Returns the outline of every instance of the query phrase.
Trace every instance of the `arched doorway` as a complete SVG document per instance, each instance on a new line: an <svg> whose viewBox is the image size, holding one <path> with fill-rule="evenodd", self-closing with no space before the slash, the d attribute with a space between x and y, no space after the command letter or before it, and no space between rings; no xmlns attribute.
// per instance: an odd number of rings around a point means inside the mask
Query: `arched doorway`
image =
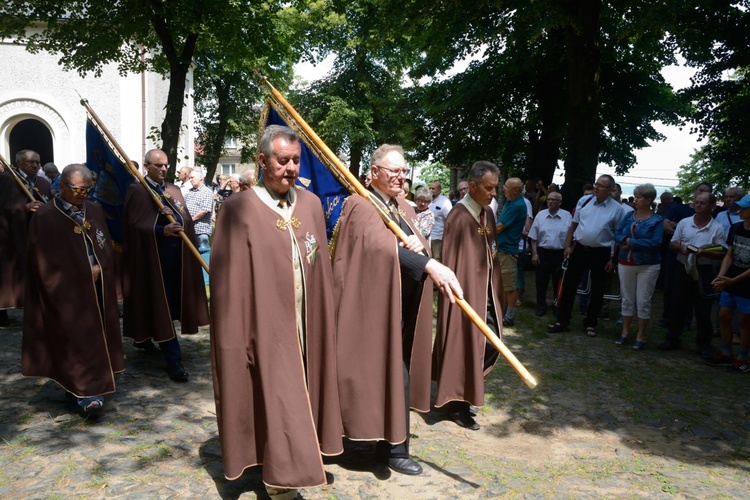
<svg viewBox="0 0 750 500"><path fill-rule="evenodd" d="M10 158L7 160L15 165L15 156L18 151L25 149L30 149L36 151L40 156L40 160L42 165L49 162L54 162L54 152L51 132L44 123L35 119L24 119L16 124L10 132L9 136Z"/></svg>

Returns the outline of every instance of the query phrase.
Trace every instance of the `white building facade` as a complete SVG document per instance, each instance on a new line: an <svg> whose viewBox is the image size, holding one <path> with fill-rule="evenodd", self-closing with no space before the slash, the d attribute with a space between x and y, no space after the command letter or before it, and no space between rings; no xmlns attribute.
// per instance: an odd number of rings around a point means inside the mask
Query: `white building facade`
<svg viewBox="0 0 750 500"><path fill-rule="evenodd" d="M58 64L59 56L43 52L31 54L21 45L17 45L8 40L0 40L0 66L4 69L0 80L0 154L13 165L16 151L29 148L40 153L42 164L53 162L61 169L71 163L84 163L86 159L86 110L80 103L82 97L86 100L131 160L142 163L145 152L160 145L160 141L155 142L148 136L161 129L170 82L159 75L147 72L120 76L115 65L104 66L101 77L90 76L82 77L73 71L66 71ZM178 151L179 165L194 165L194 148L193 103L190 97L183 109L182 131ZM188 77L185 95L192 96L192 72Z"/></svg>

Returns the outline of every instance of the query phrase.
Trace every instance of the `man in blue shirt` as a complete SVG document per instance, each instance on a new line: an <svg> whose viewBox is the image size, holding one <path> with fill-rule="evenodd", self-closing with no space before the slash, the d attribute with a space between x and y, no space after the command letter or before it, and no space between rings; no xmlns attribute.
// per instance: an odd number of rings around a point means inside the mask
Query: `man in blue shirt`
<svg viewBox="0 0 750 500"><path fill-rule="evenodd" d="M516 286L517 272L517 256L519 252L519 243L525 224L527 216L526 203L521 195L523 184L521 179L513 177L507 180L503 187L506 200L497 222L497 237L498 257L502 272L504 299L506 311L503 317L503 326L513 326L516 302L518 297Z"/></svg>

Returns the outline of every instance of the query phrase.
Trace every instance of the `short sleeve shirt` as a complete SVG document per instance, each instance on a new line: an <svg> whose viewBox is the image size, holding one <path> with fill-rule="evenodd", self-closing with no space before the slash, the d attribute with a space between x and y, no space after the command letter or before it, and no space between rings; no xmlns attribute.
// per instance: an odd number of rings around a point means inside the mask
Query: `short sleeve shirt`
<svg viewBox="0 0 750 500"><path fill-rule="evenodd" d="M498 234L497 239L498 247L498 251L507 254L515 255L519 253L519 242L528 214L525 199L520 195L512 200L506 200L501 212L500 216L497 222L506 226L504 230Z"/></svg>
<svg viewBox="0 0 750 500"><path fill-rule="evenodd" d="M728 246L732 246L732 262L727 272L727 277L735 277L750 269L750 230L744 229L744 223L740 222L731 226L727 242ZM742 297L750 298L750 279L740 282L727 288L728 291Z"/></svg>

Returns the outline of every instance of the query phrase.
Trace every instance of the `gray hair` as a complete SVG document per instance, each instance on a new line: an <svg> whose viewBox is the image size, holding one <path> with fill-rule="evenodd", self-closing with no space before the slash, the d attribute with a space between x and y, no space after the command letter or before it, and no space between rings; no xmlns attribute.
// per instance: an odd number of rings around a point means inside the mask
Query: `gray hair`
<svg viewBox="0 0 750 500"><path fill-rule="evenodd" d="M468 176L468 181L471 183L477 184L481 182L482 178L488 173L495 174L493 175L499 176L499 169L495 164L488 161L477 161L472 166Z"/></svg>
<svg viewBox="0 0 750 500"><path fill-rule="evenodd" d="M74 175L80 175L84 181L93 181L92 173L85 165L79 164L68 164L63 170L61 174L61 181L67 184Z"/></svg>
<svg viewBox="0 0 750 500"><path fill-rule="evenodd" d="M403 147L399 145L385 144L381 144L372 154L370 160L370 165L373 166L377 165L387 154L394 151L399 153L402 156L404 156L404 152Z"/></svg>
<svg viewBox="0 0 750 500"><path fill-rule="evenodd" d="M47 175L51 174L53 175L59 173L59 171L56 165L52 162L49 162L44 165L42 169L45 174Z"/></svg>
<svg viewBox="0 0 750 500"><path fill-rule="evenodd" d="M727 188L726 192L734 192L736 195L738 200L742 198L746 193L745 189L739 186L734 186Z"/></svg>
<svg viewBox="0 0 750 500"><path fill-rule="evenodd" d="M414 199L415 201L420 200L426 200L431 201L432 198L430 193L428 189L423 186L418 187L415 192Z"/></svg>
<svg viewBox="0 0 750 500"><path fill-rule="evenodd" d="M15 159L16 165L20 164L26 154L31 153L35 154L35 155L39 156L39 155L36 151L29 149L25 149L18 151L15 156Z"/></svg>
<svg viewBox="0 0 750 500"><path fill-rule="evenodd" d="M654 185L649 183L645 183L637 186L634 189L632 194L637 195L647 199L652 202L656 199L657 193Z"/></svg>
<svg viewBox="0 0 750 500"><path fill-rule="evenodd" d="M266 158L270 158L273 153L273 141L280 136L290 142L299 142L299 137L295 131L290 127L278 125L269 125L264 130L259 143L259 154L263 154Z"/></svg>
<svg viewBox="0 0 750 500"><path fill-rule="evenodd" d="M185 168L189 168L190 170L189 174L191 178L196 173L201 180L205 178L205 174L201 168L197 168L193 169L190 167L182 167Z"/></svg>

